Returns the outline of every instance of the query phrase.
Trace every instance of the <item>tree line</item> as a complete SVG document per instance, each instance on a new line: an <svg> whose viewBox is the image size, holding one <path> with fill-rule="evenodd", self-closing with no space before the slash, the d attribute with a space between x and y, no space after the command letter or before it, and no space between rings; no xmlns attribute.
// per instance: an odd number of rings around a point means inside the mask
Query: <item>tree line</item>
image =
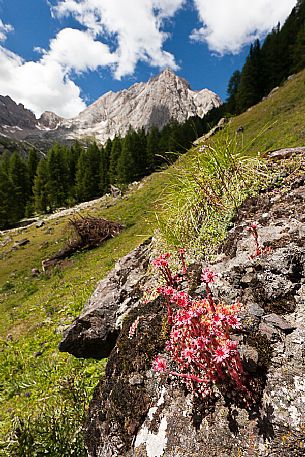
<svg viewBox="0 0 305 457"><path fill-rule="evenodd" d="M116 136L113 140L109 139L104 146L98 146L95 142L83 145L76 141L72 146L53 144L44 158L33 148L25 158L16 151L12 154L7 152L0 156L0 229L4 229L14 226L20 219L31 216L35 213L47 213L63 206L72 206L78 203L100 197L109 191L110 185L123 186L140 179L172 161L178 156L172 153L183 153L189 148L194 140L199 135L208 130L208 121L204 122L199 118L192 118L181 124L173 121L168 124L160 131L154 127L148 132L143 129L135 132L131 127L124 138Z"/></svg>
<svg viewBox="0 0 305 457"><path fill-rule="evenodd" d="M241 71L235 71L229 81L227 92L228 96L225 109L228 113L235 114L239 114L260 101L265 96L274 88L280 85L288 76L301 70L305 67L305 0L299 0L282 27L278 24L267 36L262 45L258 39L251 45L250 50L245 63Z"/></svg>
<svg viewBox="0 0 305 457"><path fill-rule="evenodd" d="M305 0L298 0L297 4L292 10L282 27L278 24L266 37L262 45L258 39L251 46L246 61L241 70L236 70L232 75L228 83L227 90L227 100L220 106L210 111L203 119L203 134L206 130L206 123L211 128L218 123L221 118L239 114L243 112L260 101L269 94L272 89L280 85L291 75L305 68Z"/></svg>

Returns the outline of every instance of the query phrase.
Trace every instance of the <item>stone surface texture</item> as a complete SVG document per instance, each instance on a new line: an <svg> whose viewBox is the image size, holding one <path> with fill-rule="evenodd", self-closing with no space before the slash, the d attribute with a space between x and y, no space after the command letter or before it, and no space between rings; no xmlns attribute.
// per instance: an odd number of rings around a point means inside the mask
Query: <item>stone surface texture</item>
<svg viewBox="0 0 305 457"><path fill-rule="evenodd" d="M305 271L305 189L303 176L290 180L279 189L270 190L248 199L240 208L211 268L219 274L212 290L214 297L230 302L239 299L243 305L240 314L243 329L233 337L239 340L239 349L245 368L254 381L253 404L246 408L241 401L237 392L226 390L224 386L218 385L218 394L214 399L197 400L174 378L153 372L151 365L154 355L163 353L168 334L164 305L159 298L149 302L138 301L137 293L133 298L132 287L127 286L119 302L124 309L131 299L132 305L123 322L116 344L114 340L105 375L96 388L89 412L86 427L86 440L89 457L279 457L300 457L305 455ZM105 298L105 285L96 291L79 320L80 334L77 338L77 321L74 327L75 336L69 348L75 354L82 345L83 333L90 341L90 330L81 324L94 309L94 302ZM255 249L254 241L244 228L254 221L258 222L259 243L271 248L270 253L249 260ZM139 262L146 267L150 254L150 247L139 247ZM93 328L93 337L105 327L105 315L102 319L98 311L97 326ZM139 317L138 329L133 337L129 337L130 325ZM113 325L119 314L110 304L109 315ZM196 293L202 293L202 287L199 283ZM119 264L113 277L118 274Z"/></svg>
<svg viewBox="0 0 305 457"><path fill-rule="evenodd" d="M113 348L118 335L122 320L126 317L127 313L137 305L143 294L141 286L145 281L145 277L149 262L150 239L126 256L119 260L109 275L99 283L93 294L85 305L83 312L81 314L66 331L59 346L60 351L69 352L78 357L92 357L100 359L108 356Z"/></svg>

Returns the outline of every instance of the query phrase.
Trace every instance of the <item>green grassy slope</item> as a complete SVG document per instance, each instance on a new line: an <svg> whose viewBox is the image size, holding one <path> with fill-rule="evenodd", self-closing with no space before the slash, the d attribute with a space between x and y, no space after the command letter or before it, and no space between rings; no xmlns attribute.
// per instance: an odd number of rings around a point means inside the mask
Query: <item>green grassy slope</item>
<svg viewBox="0 0 305 457"><path fill-rule="evenodd" d="M287 147L301 146L305 144L305 123L304 119L305 107L305 70L296 75L290 80L285 82L281 87L268 98L262 101L244 113L232 119L231 124L232 130L236 130L240 126L244 127L243 140L245 145L252 142L251 147L250 150L255 153Z"/></svg>
<svg viewBox="0 0 305 457"><path fill-rule="evenodd" d="M62 328L76 317L98 282L113 267L114 262L150 236L157 226L156 215L160 194L168 186L167 173L156 173L144 180L144 184L114 205L98 205L88 213L121 222L127 227L117 238L111 239L95 250L75 254L64 268L54 270L50 276L42 275L34 278L31 273L33 267L41 269L41 260L55 253L65 242L68 235L64 232L68 217L50 220L43 228L29 227L9 235L13 238L6 246L0 247L0 412L0 456L12 457L16 455L31 456L49 454L55 456L85 455L82 442L81 425L92 390L104 368L103 362L78 360L66 354L59 353L57 348ZM264 151L277 148L303 145L305 132L305 93L304 89L305 71L300 73L292 80L287 82L269 98L231 121L232 132L241 124L244 128L242 141L245 145L257 137L251 147L251 152ZM12 249L14 242L27 237L30 242L22 248ZM184 155L182 162L187 164L188 156ZM7 237L5 233L0 239L0 243ZM12 428L18 431L12 435ZM23 418L22 424L18 418Z"/></svg>

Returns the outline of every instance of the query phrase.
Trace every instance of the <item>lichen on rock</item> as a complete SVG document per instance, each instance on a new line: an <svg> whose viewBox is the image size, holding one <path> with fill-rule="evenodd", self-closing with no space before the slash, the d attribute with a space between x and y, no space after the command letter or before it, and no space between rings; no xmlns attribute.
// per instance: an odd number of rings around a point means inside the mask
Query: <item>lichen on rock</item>
<svg viewBox="0 0 305 457"><path fill-rule="evenodd" d="M164 351L165 339L162 334L162 316L164 312L163 304L159 298L154 301L144 304L130 312L125 320L115 348L110 355L106 370L106 378L102 379L96 390L91 407L87 424L86 440L90 455L111 455L116 456L127 455L132 444L134 437L142 424L144 418L148 412L152 401L151 393L147 387L147 381L151 376L151 360L157 353ZM140 319L136 334L130 339L129 334L129 328L138 315Z"/></svg>
<svg viewBox="0 0 305 457"><path fill-rule="evenodd" d="M102 280L99 283L93 294L86 303L83 311L80 315L65 332L59 347L60 351L69 352L77 357L93 358L100 359L108 357L111 351L114 347L119 334L121 322L129 311L137 306L143 294L143 288L141 287L145 281L145 277L149 263L149 258L151 239L149 239L117 262L114 269Z"/></svg>

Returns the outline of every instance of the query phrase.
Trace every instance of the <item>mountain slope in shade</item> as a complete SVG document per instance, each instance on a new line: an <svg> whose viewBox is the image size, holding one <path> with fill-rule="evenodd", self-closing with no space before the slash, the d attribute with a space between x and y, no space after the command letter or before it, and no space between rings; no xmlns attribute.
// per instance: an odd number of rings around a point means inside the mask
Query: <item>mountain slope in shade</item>
<svg viewBox="0 0 305 457"><path fill-rule="evenodd" d="M14 134L19 132L23 130L32 130L36 128L37 121L35 115L31 111L27 109L21 104L17 104L8 96L4 96L0 95L0 134L15 139Z"/></svg>
<svg viewBox="0 0 305 457"><path fill-rule="evenodd" d="M38 121L36 118L27 124L23 122L21 108L17 111L21 116L16 118L16 124L9 123L4 124L6 111L0 104L0 120L2 132L11 138L22 139L35 142L39 140L52 141L63 141L93 137L99 142L104 143L108 138L112 138L116 135L125 136L130 126L136 130L143 127L146 131L154 126L160 129L172 119L181 123L191 116L197 115L202 117L211 109L220 105L221 101L220 97L210 90L192 91L186 80L177 76L171 70L167 69L157 76L151 79L146 83L136 83L128 89L117 92L108 92L101 97L77 116L71 119L64 119L51 112L44 112ZM28 110L24 110L23 105L16 105L10 98L8 108L22 107L28 118ZM7 125L4 132L3 125Z"/></svg>

